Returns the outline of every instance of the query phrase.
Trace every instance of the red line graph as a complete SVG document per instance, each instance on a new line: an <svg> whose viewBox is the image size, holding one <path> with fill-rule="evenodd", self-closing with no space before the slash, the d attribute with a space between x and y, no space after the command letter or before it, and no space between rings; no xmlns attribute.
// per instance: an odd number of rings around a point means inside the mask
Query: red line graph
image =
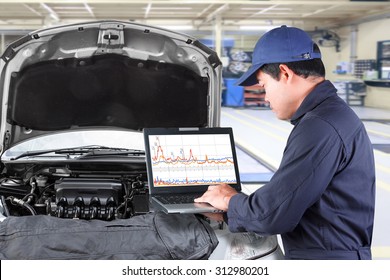
<svg viewBox="0 0 390 280"><path fill-rule="evenodd" d="M159 137L156 137L156 142L154 154L152 158L153 164L157 165L161 163L174 165L177 164L182 164L186 165L197 164L203 165L204 164L234 164L232 156L226 156L211 158L207 155L204 156L204 159L198 159L198 157L193 155L192 147L189 150L188 156L185 156L182 148L180 151L181 156L170 157L164 155L164 151L159 141Z"/></svg>

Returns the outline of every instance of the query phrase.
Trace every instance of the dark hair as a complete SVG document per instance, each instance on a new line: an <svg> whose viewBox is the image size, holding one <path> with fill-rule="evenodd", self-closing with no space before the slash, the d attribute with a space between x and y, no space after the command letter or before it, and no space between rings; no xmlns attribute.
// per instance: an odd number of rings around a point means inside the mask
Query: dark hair
<svg viewBox="0 0 390 280"><path fill-rule="evenodd" d="M288 66L294 73L304 78L311 76L320 77L325 77L325 68L323 63L320 58L316 58L309 60L292 62L282 63L272 63L263 65L260 70L269 75L276 80L280 80L280 72L279 65L284 64ZM320 52L319 48L315 43L313 47L314 52Z"/></svg>

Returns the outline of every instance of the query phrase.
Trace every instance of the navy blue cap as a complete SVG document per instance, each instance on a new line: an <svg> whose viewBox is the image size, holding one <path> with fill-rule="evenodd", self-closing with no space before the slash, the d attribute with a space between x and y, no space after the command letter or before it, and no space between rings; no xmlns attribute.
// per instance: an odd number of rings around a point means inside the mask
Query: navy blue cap
<svg viewBox="0 0 390 280"><path fill-rule="evenodd" d="M283 26L270 30L261 37L255 46L252 57L252 65L235 84L242 86L250 86L258 83L256 76L257 70L265 64L274 63L284 63L297 61L310 60L316 58L321 58L321 53L313 51L314 43L307 33L300 29L283 25Z"/></svg>

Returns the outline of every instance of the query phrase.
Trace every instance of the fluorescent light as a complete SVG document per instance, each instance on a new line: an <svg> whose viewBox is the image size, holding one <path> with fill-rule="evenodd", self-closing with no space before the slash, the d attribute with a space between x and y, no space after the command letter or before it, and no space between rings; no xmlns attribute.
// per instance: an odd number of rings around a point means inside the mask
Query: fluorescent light
<svg viewBox="0 0 390 280"><path fill-rule="evenodd" d="M94 14L91 7L86 3L84 3L84 6L86 10L87 10L90 15L94 17Z"/></svg>
<svg viewBox="0 0 390 280"><path fill-rule="evenodd" d="M145 13L144 18L147 18L150 11L152 7L152 5L153 4L149 3L146 9Z"/></svg>
<svg viewBox="0 0 390 280"><path fill-rule="evenodd" d="M49 12L49 16L55 20L58 21L60 20L59 16L56 13L56 12L47 5L43 3L40 4L40 5Z"/></svg>

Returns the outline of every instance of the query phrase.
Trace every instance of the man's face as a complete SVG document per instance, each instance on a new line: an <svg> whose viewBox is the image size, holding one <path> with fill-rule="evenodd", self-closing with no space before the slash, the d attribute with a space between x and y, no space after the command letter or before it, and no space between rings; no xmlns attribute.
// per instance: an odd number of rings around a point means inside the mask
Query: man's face
<svg viewBox="0 0 390 280"><path fill-rule="evenodd" d="M268 74L258 70L257 76L258 82L259 80L259 85L264 87L266 95L265 100L270 103L270 107L279 119L283 120L287 120L291 119L297 108L296 105L296 101L291 93L291 88L290 84L286 80L282 78L278 81L273 78Z"/></svg>

